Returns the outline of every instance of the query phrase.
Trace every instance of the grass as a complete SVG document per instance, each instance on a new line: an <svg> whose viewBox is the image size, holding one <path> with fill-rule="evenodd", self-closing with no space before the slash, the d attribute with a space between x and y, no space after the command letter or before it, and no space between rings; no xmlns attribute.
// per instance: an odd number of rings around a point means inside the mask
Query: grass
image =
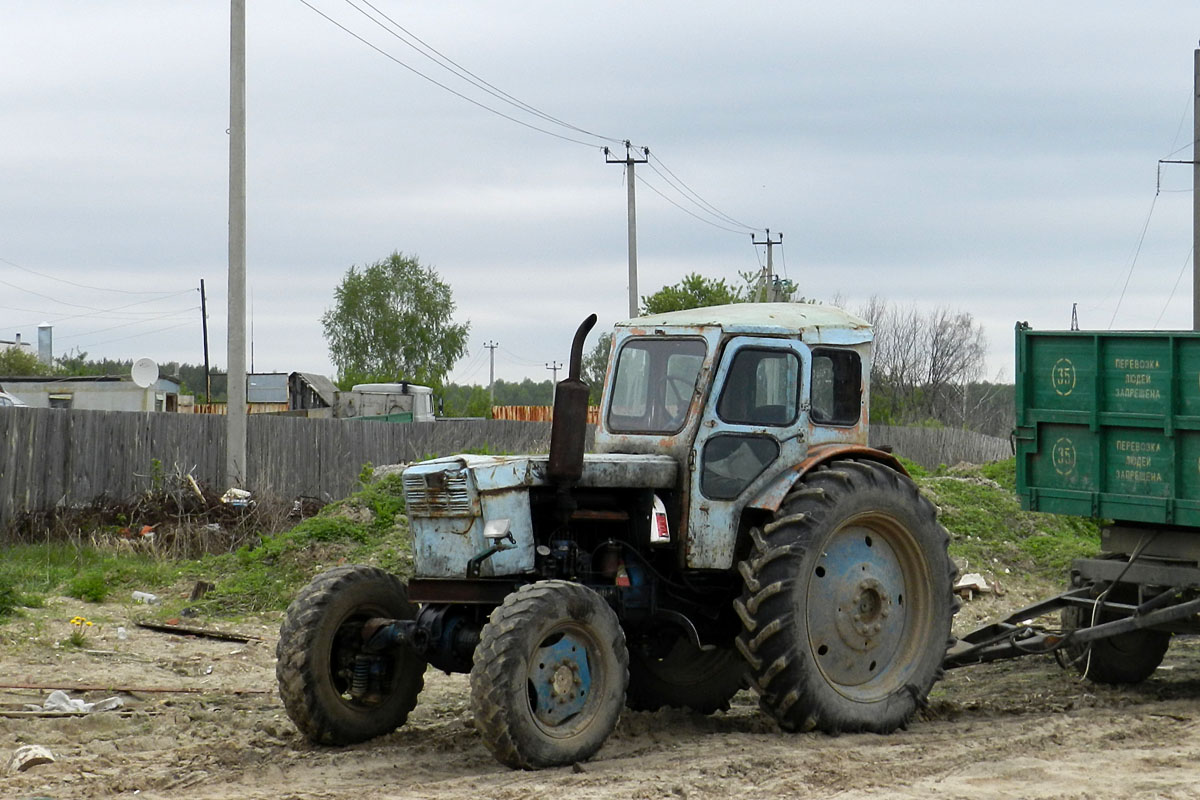
<svg viewBox="0 0 1200 800"><path fill-rule="evenodd" d="M128 546L96 545L96 540L79 537L73 543L25 544L9 546L0 565L0 620L27 607L40 605L48 595L68 595L88 604L116 600L129 602L133 590L152 591L164 599L155 612L170 617L186 608L199 616L228 617L283 610L303 585L321 571L343 563L372 564L405 577L412 575L413 556L399 473L375 479L368 464L358 491L287 530L261 533L236 550L182 560ZM1015 461L1011 459L975 467L927 470L911 462L904 462L923 492L939 507L941 520L951 535L950 553L968 571L1004 571L1061 582L1072 559L1099 552L1099 527L1095 521L1021 511L1015 493ZM193 584L201 579L216 586L198 602L186 600Z"/></svg>
<svg viewBox="0 0 1200 800"><path fill-rule="evenodd" d="M1087 519L1023 511L1015 494L1015 458L979 466L939 470L916 479L921 489L940 509L939 518L951 535L950 553L971 571L1002 568L1060 582L1064 579L1072 559L1097 555L1100 545L1099 522Z"/></svg>
<svg viewBox="0 0 1200 800"><path fill-rule="evenodd" d="M402 575L411 575L412 557L399 474L373 480L370 470L365 470L360 490L286 530L264 533L232 552L205 555L197 559L175 559L129 546L100 546L81 537L70 543L18 544L5 548L5 558L0 563L0 618L40 605L47 596L61 594L89 603L130 599L133 590L151 591L162 596L161 615L173 616L186 607L194 614L226 617L285 609L298 590L320 571L342 563L374 564ZM202 579L216 586L200 601L190 602L186 599L193 584Z"/></svg>

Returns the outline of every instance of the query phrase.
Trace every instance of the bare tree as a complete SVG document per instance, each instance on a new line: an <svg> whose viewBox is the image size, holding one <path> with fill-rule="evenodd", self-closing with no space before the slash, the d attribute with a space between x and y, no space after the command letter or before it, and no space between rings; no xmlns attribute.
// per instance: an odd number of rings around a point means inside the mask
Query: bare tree
<svg viewBox="0 0 1200 800"><path fill-rule="evenodd" d="M875 326L872 374L873 416L882 422L901 424L936 419L946 424L964 425L966 388L982 374L986 352L986 342L982 329L969 313L940 307L924 312L914 306L895 306L874 295L856 313Z"/></svg>

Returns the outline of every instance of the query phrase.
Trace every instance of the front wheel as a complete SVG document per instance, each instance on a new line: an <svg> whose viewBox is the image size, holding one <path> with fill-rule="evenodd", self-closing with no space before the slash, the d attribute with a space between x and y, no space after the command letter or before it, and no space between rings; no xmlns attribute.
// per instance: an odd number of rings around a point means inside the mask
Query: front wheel
<svg viewBox="0 0 1200 800"><path fill-rule="evenodd" d="M282 625L278 644L276 671L280 695L287 713L300 731L313 743L331 745L353 744L391 732L405 722L422 688L426 662L405 646L383 653L363 653L363 628L370 619L413 619L416 609L408 601L404 584L394 575L370 566L337 567L317 576L291 603Z"/></svg>
<svg viewBox="0 0 1200 800"><path fill-rule="evenodd" d="M746 587L735 607L744 625L736 643L747 661L762 706L785 730L866 731L885 733L903 725L924 701L938 676L950 637L951 618L957 606L952 594L954 568L946 552L949 537L937 521L935 510L908 478L884 465L867 461L837 461L808 473L785 499L774 521L753 532L750 556L739 565Z"/></svg>
<svg viewBox="0 0 1200 800"><path fill-rule="evenodd" d="M514 768L532 769L569 764L589 759L602 745L618 721L625 697L629 661L624 634L612 609L595 591L574 583L552 580L526 585L506 597L483 628L470 675L471 694L475 723L486 746L501 763Z"/></svg>

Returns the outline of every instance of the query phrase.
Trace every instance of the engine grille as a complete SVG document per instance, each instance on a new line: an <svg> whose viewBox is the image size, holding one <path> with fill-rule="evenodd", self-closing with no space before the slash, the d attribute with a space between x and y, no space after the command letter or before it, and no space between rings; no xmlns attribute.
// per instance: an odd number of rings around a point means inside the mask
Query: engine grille
<svg viewBox="0 0 1200 800"><path fill-rule="evenodd" d="M440 516L459 517L468 517L475 516L467 471L460 471L405 475L403 479L404 494L408 515L413 516L436 517Z"/></svg>

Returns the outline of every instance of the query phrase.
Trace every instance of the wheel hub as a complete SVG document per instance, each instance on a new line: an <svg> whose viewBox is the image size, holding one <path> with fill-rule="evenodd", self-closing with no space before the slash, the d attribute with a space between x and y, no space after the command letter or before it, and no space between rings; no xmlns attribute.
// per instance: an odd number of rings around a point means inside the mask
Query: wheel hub
<svg viewBox="0 0 1200 800"><path fill-rule="evenodd" d="M535 701L534 714L541 723L553 727L561 724L582 710L586 703L590 689L591 679L586 647L583 642L568 634L560 637L553 644L543 645L534 652L530 666L531 701Z"/></svg>
<svg viewBox="0 0 1200 800"><path fill-rule="evenodd" d="M851 525L842 529L828 541L819 560L814 566L807 602L810 642L818 666L831 683L844 687L858 687L889 672L903 641L906 622L904 599L906 591L905 572L899 556L880 531L864 526Z"/></svg>
<svg viewBox="0 0 1200 800"><path fill-rule="evenodd" d="M877 647L880 641L879 637L888 621L892 608L892 600L883 584L875 577L867 577L850 587L845 596L838 601L837 624L839 636L846 645L857 650L867 651Z"/></svg>

